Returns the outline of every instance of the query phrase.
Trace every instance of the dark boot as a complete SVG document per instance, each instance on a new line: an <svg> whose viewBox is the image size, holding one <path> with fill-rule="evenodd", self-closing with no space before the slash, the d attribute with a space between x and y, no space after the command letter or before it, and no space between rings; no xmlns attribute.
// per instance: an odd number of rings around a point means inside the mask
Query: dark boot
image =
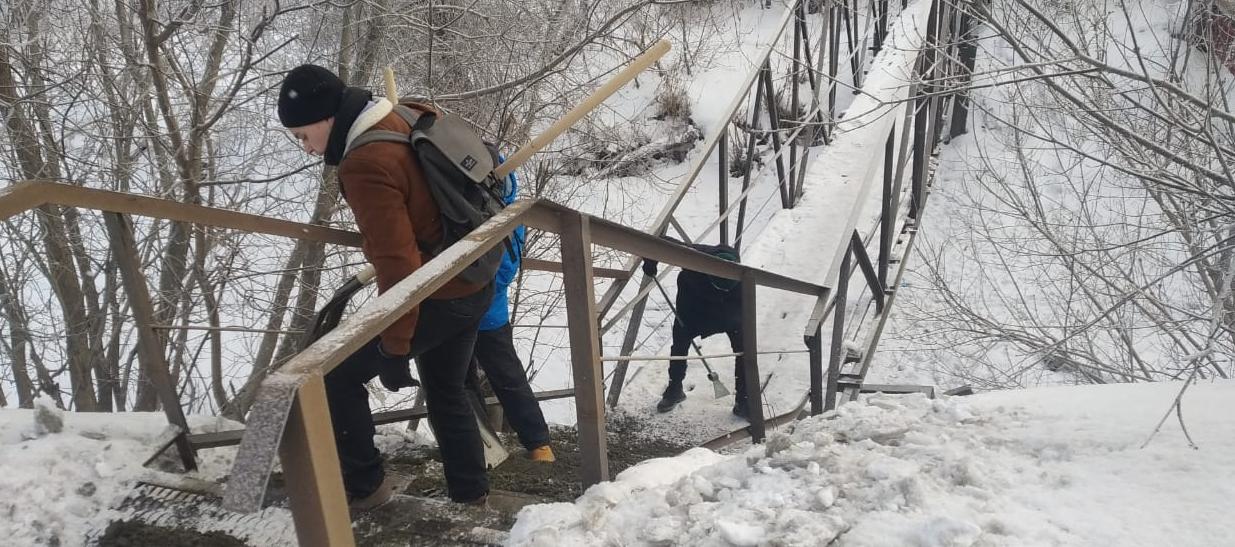
<svg viewBox="0 0 1235 547"><path fill-rule="evenodd" d="M389 391L397 392L403 388L420 386L420 382L411 375L410 362L394 359L390 359L383 362L379 365L378 372L380 383Z"/></svg>
<svg viewBox="0 0 1235 547"><path fill-rule="evenodd" d="M388 472L375 492L363 497L349 497L348 501L349 509L354 512L362 512L374 510L386 504L397 494L405 490L411 482L410 478Z"/></svg>
<svg viewBox="0 0 1235 547"><path fill-rule="evenodd" d="M732 409L732 414L745 420L749 420L749 410L747 402L745 399L738 399L735 403Z"/></svg>
<svg viewBox="0 0 1235 547"><path fill-rule="evenodd" d="M680 381L671 381L663 393L662 398L657 405L657 410L662 413L670 411L674 408L681 402L685 400L686 396L684 392Z"/></svg>

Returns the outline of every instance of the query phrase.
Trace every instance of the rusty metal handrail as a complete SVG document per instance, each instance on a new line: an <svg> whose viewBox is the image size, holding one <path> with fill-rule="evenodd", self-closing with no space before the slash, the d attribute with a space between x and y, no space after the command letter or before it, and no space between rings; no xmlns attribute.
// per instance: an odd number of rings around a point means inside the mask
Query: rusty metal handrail
<svg viewBox="0 0 1235 547"><path fill-rule="evenodd" d="M595 244L725 278L741 280L751 293L757 284L814 296L826 293L828 288L707 255L625 226L586 215L549 201L519 200L356 312L334 330L315 342L262 382L244 434L225 496L224 506L241 512L259 509L278 452L286 473L298 477L288 484L298 530L327 536L344 527L347 518L333 435L322 426L329 420L325 407L324 375L363 344L412 309L479 256L495 247L518 223L561 235L563 247L562 264L565 277L580 435L584 458L585 483L607 479L601 378L589 246ZM757 367L753 354L747 366ZM751 420L761 425L760 416Z"/></svg>
<svg viewBox="0 0 1235 547"><path fill-rule="evenodd" d="M356 232L278 219L223 209L185 203L143 195L104 190L48 181L21 181L0 191L0 220L46 205L64 206L163 219L291 238L356 247L361 246L361 236Z"/></svg>
<svg viewBox="0 0 1235 547"><path fill-rule="evenodd" d="M333 435L329 430L323 376L363 343L408 312L478 257L498 244L520 223L562 236L562 264L544 263L541 268L563 272L565 277L576 396L586 483L607 479L603 423L604 413L592 278L598 274L620 278L624 272L591 268L590 247L595 244L744 283L748 304L743 320L753 323L754 288L759 285L815 296L828 293L826 287L724 260L680 246L644 232L545 201L523 200L516 202L355 313L339 327L296 356L261 384L225 496L225 506L250 510L258 508L278 452L286 474L297 478L287 485L299 536L307 541L346 545L352 542ZM103 211L118 233L130 234L127 254L137 259L126 215L136 215L355 247L361 244L359 233L146 196L45 181L24 181L0 190L0 220L43 206L66 206ZM154 341L154 323L139 319L139 339ZM126 285L145 286L136 266L126 274ZM751 415L757 436L762 437L762 415ZM756 355L744 356L748 368L757 372ZM187 433L187 427L169 413L169 419ZM753 326L746 331L753 348L755 332ZM164 405L179 411L175 398Z"/></svg>
<svg viewBox="0 0 1235 547"><path fill-rule="evenodd" d="M823 17L822 33L818 42L817 63L812 63L812 42L809 38L806 6L802 0L791 0L768 42L751 61L752 69L736 89L737 93L719 119L724 120L704 140L693 164L646 232L661 235L672 225L681 230L674 219L677 207L717 152L720 180L728 181L728 132L743 104L754 94L751 128L744 148L748 157L754 153L756 134L770 135L774 152L764 169L777 169L782 207L792 208L802 193L811 144L800 142L810 133L828 143L836 113L841 25L848 27L848 58L854 84L859 85L869 56L864 53L868 48L877 54L886 40L890 0L876 0L870 3L876 26L860 37L855 30L857 5L831 1L820 7ZM605 335L622 322L627 323L619 354L631 353L637 340L648 295L653 287L648 279L642 279L636 292L619 307L615 307L637 270L638 260L631 260L622 266L630 275L611 283L598 303L600 315L606 318L600 332ZM792 24L792 55L780 53L792 62L791 82L805 72L812 90L808 110L792 123L781 120L773 101L777 94L772 75L772 58L782 44L789 46L786 30ZM736 213L738 236L731 242L738 248L743 234L748 195L757 187L749 183L756 171L748 164L740 193L735 200L730 198L727 184L717 184L719 216L697 237L702 238L718 227L720 243L729 245L729 218ZM626 365L619 365L613 372L607 404L617 407L626 375ZM800 104L797 85L791 84L791 110L798 113ZM756 129L765 106L770 128L766 130ZM825 47L828 53L828 69L824 73Z"/></svg>
<svg viewBox="0 0 1235 547"><path fill-rule="evenodd" d="M0 221L33 209L47 205L71 207L169 220L259 234L281 236L299 240L341 245L356 248L362 247L362 235L353 231L303 223L213 207L186 203L145 195L97 189L50 181L28 180L0 189ZM559 273L563 270L560 263L526 257L523 262L524 269ZM630 275L623 270L595 267L594 276L607 278L622 279Z"/></svg>

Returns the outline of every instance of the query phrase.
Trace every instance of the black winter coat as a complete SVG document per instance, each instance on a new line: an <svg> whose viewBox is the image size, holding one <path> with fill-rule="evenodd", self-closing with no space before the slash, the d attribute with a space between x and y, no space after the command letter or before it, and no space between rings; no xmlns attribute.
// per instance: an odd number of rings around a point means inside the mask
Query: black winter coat
<svg viewBox="0 0 1235 547"><path fill-rule="evenodd" d="M678 291L676 297L676 304L679 322L688 330L697 335L706 336L722 332L741 330L741 297L742 291L740 283L695 271L683 269L679 274L677 279ZM729 246L717 245L691 244L691 248L714 256L726 254L737 258L737 251Z"/></svg>

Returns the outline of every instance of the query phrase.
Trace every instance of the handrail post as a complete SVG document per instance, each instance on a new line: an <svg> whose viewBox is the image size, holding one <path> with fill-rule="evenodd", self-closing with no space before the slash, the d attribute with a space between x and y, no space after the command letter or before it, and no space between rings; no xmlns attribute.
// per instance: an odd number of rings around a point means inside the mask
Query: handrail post
<svg viewBox="0 0 1235 547"><path fill-rule="evenodd" d="M802 65L801 52L803 48L802 26L797 23L803 16L802 1L799 0L795 9L795 17L793 39L793 54L792 69L789 76L789 84L791 88L791 114L794 118L793 123L787 133L802 126L807 121L800 117L800 85L798 81ZM790 153L788 173L789 177L788 184L789 202L790 206L795 206L800 196L800 189L797 185L797 171L800 167L798 160L798 144L802 135L800 134L789 142Z"/></svg>
<svg viewBox="0 0 1235 547"><path fill-rule="evenodd" d="M887 290L887 278L891 253L892 235L895 219L895 210L893 206L893 187L896 157L895 124L893 124L888 136L885 147L883 170L883 180L880 221L880 241L878 263L878 278L880 286Z"/></svg>
<svg viewBox="0 0 1235 547"><path fill-rule="evenodd" d="M644 296L637 302L632 310L619 355L630 355L637 342L648 297ZM616 408L621 395L629 365L628 361L622 361L617 363L610 385L607 401L610 408ZM651 284L654 278L645 275L640 282L638 294L643 294L644 290Z"/></svg>
<svg viewBox="0 0 1235 547"><path fill-rule="evenodd" d="M858 93L862 86L862 67L864 59L863 52L858 43L859 39L855 20L857 15L855 5L858 0L853 0L853 4L848 0L842 0L844 20L846 31L847 42L849 46L849 57L854 93Z"/></svg>
<svg viewBox="0 0 1235 547"><path fill-rule="evenodd" d="M764 98L764 88L761 84L762 73L762 67L755 83L755 98L753 108L751 112L751 120L744 160L746 169L743 176L742 189L744 195L749 187L754 166L754 153L756 137L759 127L759 116ZM740 250L745 227L745 219L748 199L744 197L740 201L736 230L732 246L736 249Z"/></svg>
<svg viewBox="0 0 1235 547"><path fill-rule="evenodd" d="M911 100L915 108L913 127L911 186L911 196L908 216L916 221L920 212L925 173L928 162L927 151L927 125L929 118L929 99L919 96ZM916 73L919 78L923 78L924 74L923 67L927 59L926 53L920 53L916 62L917 68ZM917 89L929 92L932 87L928 85L921 85Z"/></svg>
<svg viewBox="0 0 1235 547"><path fill-rule="evenodd" d="M834 303L833 332L824 405L824 411L836 409L836 396L841 364L841 357L843 353L845 310L847 303L848 284L851 266L852 246L846 252L842 261Z"/></svg>
<svg viewBox="0 0 1235 547"><path fill-rule="evenodd" d="M138 341L137 347L139 360L149 379L154 385L168 422L179 427L181 431L175 442L180 459L186 471L193 471L197 469L194 451L187 438L190 430L170 375L159 337L153 328L153 309L147 284L141 271L131 223L127 217L120 213L107 212L103 215L109 236L115 248L116 261L137 327Z"/></svg>
<svg viewBox="0 0 1235 547"><path fill-rule="evenodd" d="M769 61L765 61L763 69L763 83L769 121L769 129L772 139L782 207L787 209L792 208L788 189L783 155L781 154L782 144L780 133L779 103L776 99L772 79L772 73Z"/></svg>
<svg viewBox="0 0 1235 547"><path fill-rule="evenodd" d="M581 459L580 469L583 488L609 479L605 425L605 413L603 393L603 373L601 369L598 328L596 321L589 217L575 211L566 211L559 215L561 226L560 240L572 366L575 388L578 439Z"/></svg>
<svg viewBox="0 0 1235 547"><path fill-rule="evenodd" d="M868 285L871 289L872 297L875 303L877 313L883 313L885 294L885 287L879 279L874 267L871 263L870 259L863 242L856 228L851 236L851 253L858 263L858 265L865 277Z"/></svg>
<svg viewBox="0 0 1235 547"><path fill-rule="evenodd" d="M839 71L840 25L840 4L835 2L828 8L826 20L828 52L828 92L826 130L825 134L827 138L826 142L830 144L834 128L832 124L836 121L836 112Z"/></svg>
<svg viewBox="0 0 1235 547"><path fill-rule="evenodd" d="M718 175L718 214L722 216L719 225L719 240L721 245L729 245L729 221L726 212L729 206L728 191L729 176L728 171L728 132L729 124L727 120L722 128L719 140Z"/></svg>
<svg viewBox="0 0 1235 547"><path fill-rule="evenodd" d="M952 42L944 32L951 32L951 24L950 3L937 0L932 5L933 18L928 19L929 25L927 40L932 52L932 62L930 68L930 80L937 83L946 76L944 68L951 63L952 58L942 44L945 40ZM948 96L937 94L931 98L932 106L931 110L932 116L929 137L929 155L933 156L937 151L943 130L944 112ZM932 83L932 91L938 91L944 88L942 84Z"/></svg>
<svg viewBox="0 0 1235 547"><path fill-rule="evenodd" d="M958 52L961 65L961 77L957 79L956 86L963 89L969 86L975 65L977 44L970 9L962 9L958 32L960 43ZM965 133L967 130L969 91L962 91L957 94L951 122L950 136L954 138Z"/></svg>
<svg viewBox="0 0 1235 547"><path fill-rule="evenodd" d="M821 331L822 321L806 339L809 353L810 381L810 412L812 416L816 416L824 412L824 384L822 362L822 350Z"/></svg>
<svg viewBox="0 0 1235 547"><path fill-rule="evenodd" d="M752 443L764 442L765 434L765 424L763 412L761 379L758 364L758 337L756 319L756 303L757 283L753 275L748 271L743 274L741 282L742 299L741 304L742 348L741 365L744 370L748 414Z"/></svg>
<svg viewBox="0 0 1235 547"><path fill-rule="evenodd" d="M279 451L298 541L301 546L354 546L355 544L326 395L323 377L315 374L308 377L298 389L288 417Z"/></svg>
<svg viewBox="0 0 1235 547"><path fill-rule="evenodd" d="M830 12L826 9L821 10L824 15L824 30L821 34L819 58L816 66L810 47L809 28L806 21L806 2L804 0L798 3L798 10L797 23L801 28L804 59L811 91L811 111L815 112L809 123L814 125L810 134L810 147L822 143L821 128L823 122L822 111L819 107L820 84L819 79L822 72L823 56L823 49L826 45L827 14ZM807 163L804 158L803 164Z"/></svg>

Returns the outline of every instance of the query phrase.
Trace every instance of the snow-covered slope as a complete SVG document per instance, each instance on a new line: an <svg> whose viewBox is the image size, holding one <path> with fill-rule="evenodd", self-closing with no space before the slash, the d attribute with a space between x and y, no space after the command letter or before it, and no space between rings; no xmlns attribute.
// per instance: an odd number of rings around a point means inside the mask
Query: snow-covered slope
<svg viewBox="0 0 1235 547"><path fill-rule="evenodd" d="M796 424L788 434L779 434L737 456L723 457L699 448L675 458L649 461L589 490L576 503L533 506L524 509L512 533L512 545L753 545L930 546L1017 545L1206 546L1231 545L1235 529L1226 509L1235 492L1235 381L1191 386L1183 403L1185 423L1198 448L1191 448L1176 422L1168 422L1146 447L1142 447L1181 386L1175 383L1048 388L931 401L919 396L878 396Z"/></svg>
<svg viewBox="0 0 1235 547"><path fill-rule="evenodd" d="M39 410L7 409L0 411L0 545L80 545L118 515L112 509L130 492L138 479L163 477L175 480L176 476L142 467L142 463L151 456L161 431L166 427L166 418L160 413L61 413L47 399L38 401ZM212 478L226 475L234 449L213 449L199 452L199 477ZM193 415L189 424L196 431L213 431L236 426L224 420ZM38 411L61 418L63 430L58 432L39 431L35 418Z"/></svg>

